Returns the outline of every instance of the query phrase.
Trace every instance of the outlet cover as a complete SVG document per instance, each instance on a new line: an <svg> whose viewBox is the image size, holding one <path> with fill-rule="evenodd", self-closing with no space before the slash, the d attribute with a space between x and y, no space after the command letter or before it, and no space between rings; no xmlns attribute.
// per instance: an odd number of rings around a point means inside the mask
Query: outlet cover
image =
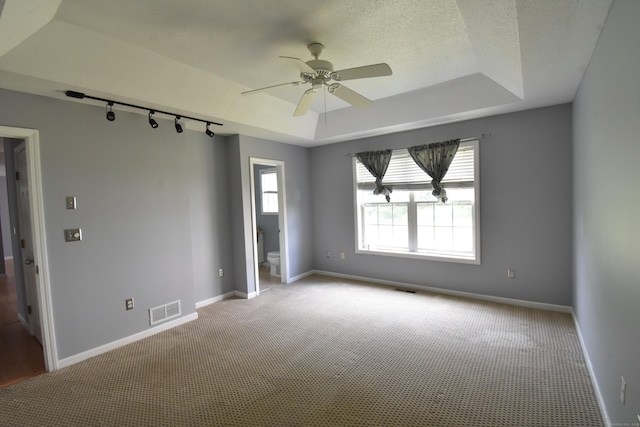
<svg viewBox="0 0 640 427"><path fill-rule="evenodd" d="M134 307L134 299L132 298L130 298L125 300L126 308L126 310L132 310Z"/></svg>
<svg viewBox="0 0 640 427"><path fill-rule="evenodd" d="M64 229L65 241L68 242L81 241L82 239L82 232L80 228L75 228L77 229Z"/></svg>
<svg viewBox="0 0 640 427"><path fill-rule="evenodd" d="M223 268L219 268L218 273L219 277L223 277L224 275L224 273Z"/></svg>
<svg viewBox="0 0 640 427"><path fill-rule="evenodd" d="M77 206L76 205L76 197L72 196L67 196L66 199L66 209L71 210L75 210Z"/></svg>
<svg viewBox="0 0 640 427"><path fill-rule="evenodd" d="M513 269L508 269L507 272L507 277L510 279L514 279L515 277L515 270Z"/></svg>
<svg viewBox="0 0 640 427"><path fill-rule="evenodd" d="M343 259L343 261L346 257L344 252L341 252L340 255L341 259Z"/></svg>

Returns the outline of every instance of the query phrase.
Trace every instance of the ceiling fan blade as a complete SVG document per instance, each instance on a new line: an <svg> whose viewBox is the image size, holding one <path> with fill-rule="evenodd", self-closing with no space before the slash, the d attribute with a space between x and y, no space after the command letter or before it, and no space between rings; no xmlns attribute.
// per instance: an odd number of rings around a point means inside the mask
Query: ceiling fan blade
<svg viewBox="0 0 640 427"><path fill-rule="evenodd" d="M295 117L305 115L309 107L317 92L316 88L312 88L305 91L293 115L294 115Z"/></svg>
<svg viewBox="0 0 640 427"><path fill-rule="evenodd" d="M312 68L302 60L298 58L285 56L280 56L281 59L285 59L297 68L302 72L307 73L314 74L316 73L314 69Z"/></svg>
<svg viewBox="0 0 640 427"><path fill-rule="evenodd" d="M372 101L356 92L342 85L338 84L333 84L328 87L329 92L334 95L350 104L355 107L362 109L367 109L372 103Z"/></svg>
<svg viewBox="0 0 640 427"><path fill-rule="evenodd" d="M294 86L307 83L308 82L302 81L295 81L293 82L279 84L261 88L247 91L240 93L243 95L253 94L256 93L275 88L279 87L288 86Z"/></svg>
<svg viewBox="0 0 640 427"><path fill-rule="evenodd" d="M332 72L332 78L337 81L341 81L382 76L387 76L392 74L392 71L389 65L385 63L379 63L366 66L358 67Z"/></svg>

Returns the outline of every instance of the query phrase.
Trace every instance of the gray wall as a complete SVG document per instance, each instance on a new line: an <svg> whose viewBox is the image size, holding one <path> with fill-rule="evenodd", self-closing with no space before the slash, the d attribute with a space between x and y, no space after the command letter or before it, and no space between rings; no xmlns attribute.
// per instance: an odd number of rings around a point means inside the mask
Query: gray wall
<svg viewBox="0 0 640 427"><path fill-rule="evenodd" d="M203 134L198 133L182 146L186 149L189 198L189 205L195 298L196 302L203 301L230 292L234 291L231 229L228 225L230 221L228 169L227 164L227 142L225 137L215 136L213 140ZM219 277L218 268L223 268L223 277Z"/></svg>
<svg viewBox="0 0 640 427"><path fill-rule="evenodd" d="M285 163L287 234L289 253L289 274L291 278L313 270L312 239L312 199L316 197L311 192L309 177L309 149L246 136L234 136L229 138L230 146L229 155L231 187L232 229L234 234L234 268L236 273L237 289L244 289L248 293L255 292L255 287L252 238L250 180L250 157L273 160L279 160Z"/></svg>
<svg viewBox="0 0 640 427"><path fill-rule="evenodd" d="M6 176L0 176L0 217L3 252L4 258L9 258L13 256L13 252L11 242L11 231L9 212L9 208L7 186L7 180ZM0 138L0 144L2 139Z"/></svg>
<svg viewBox="0 0 640 427"><path fill-rule="evenodd" d="M59 359L64 358L131 335L149 328L147 309L180 299L184 316L195 312L196 296L206 298L230 289L233 277L226 277L224 282L205 277L210 270L230 264L229 258L225 256L230 236L215 228L228 217L226 193L218 191L215 177L224 176L225 147L206 147L216 143L201 132L190 131L177 135L170 120L160 120L160 127L154 130L149 127L145 116L117 111L116 122L108 122L104 116L104 108L1 90L0 112L3 125L40 130L41 165L54 322ZM82 227L83 242L64 243L63 228ZM65 210L65 196L77 196L78 210ZM124 302L129 297L135 298L136 309L126 312ZM214 238L219 231L220 242L210 245L202 243ZM204 177L193 168L214 170ZM211 211L216 214L205 222ZM211 178L214 183L204 183Z"/></svg>
<svg viewBox="0 0 640 427"><path fill-rule="evenodd" d="M574 308L583 339L612 425L635 425L640 409L640 332L639 328L640 276L638 269L640 261L640 192L639 188L640 172L638 165L640 158L640 57L637 44L640 39L640 2L628 0L615 0L574 103L574 240L575 262ZM622 375L627 383L627 401L625 406L618 399Z"/></svg>
<svg viewBox="0 0 640 427"><path fill-rule="evenodd" d="M20 235L10 233L11 247L18 249L13 252L13 258L18 308L18 313L25 322L29 321L26 289L24 285L23 274L23 269L16 266L22 265L22 256L20 248ZM4 142L5 160L6 172L8 176L15 176L14 149L24 140L12 138L3 138ZM8 211L7 220L10 224L19 224L19 218L17 185L7 186Z"/></svg>
<svg viewBox="0 0 640 427"><path fill-rule="evenodd" d="M262 200L260 174L260 170L267 169L273 169L273 166L255 165L254 168L254 172L256 195L256 199L255 203L256 209L256 223L257 227L263 230L263 234L265 255L265 262L267 253L271 251L279 251L279 220L278 215L263 215L260 208Z"/></svg>
<svg viewBox="0 0 640 427"><path fill-rule="evenodd" d="M571 105L557 106L498 116L313 148L311 152L311 179L314 198L314 263L316 269L460 291L553 304L570 305L572 276L572 216ZM403 148L429 142L476 136L491 131L491 137L480 142L480 164L482 265L474 265L389 257L355 253L353 183L352 160L348 153L387 148ZM507 279L507 268L515 269L516 279ZM339 252L346 252L346 260L339 259ZM330 259L324 255L327 250L334 254Z"/></svg>

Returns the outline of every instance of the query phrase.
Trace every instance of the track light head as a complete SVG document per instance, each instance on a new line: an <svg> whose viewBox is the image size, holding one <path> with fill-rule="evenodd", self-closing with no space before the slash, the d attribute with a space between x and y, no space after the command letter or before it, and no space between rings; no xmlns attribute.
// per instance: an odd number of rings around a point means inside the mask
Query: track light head
<svg viewBox="0 0 640 427"><path fill-rule="evenodd" d="M114 102L108 102L107 106L107 110L106 117L108 121L114 121L115 119L115 114L112 109L113 103Z"/></svg>
<svg viewBox="0 0 640 427"><path fill-rule="evenodd" d="M181 123L179 122L180 116L176 116L174 121L175 125L175 128L177 133L181 133L183 132L183 128Z"/></svg>
<svg viewBox="0 0 640 427"><path fill-rule="evenodd" d="M155 112L156 111L150 110L148 116L149 125L153 128L158 128L158 126L159 126L157 122L152 116Z"/></svg>
<svg viewBox="0 0 640 427"><path fill-rule="evenodd" d="M206 132L205 130L206 135L213 138L214 136L214 132L210 130L210 127L211 123L209 122L207 122L206 127Z"/></svg>

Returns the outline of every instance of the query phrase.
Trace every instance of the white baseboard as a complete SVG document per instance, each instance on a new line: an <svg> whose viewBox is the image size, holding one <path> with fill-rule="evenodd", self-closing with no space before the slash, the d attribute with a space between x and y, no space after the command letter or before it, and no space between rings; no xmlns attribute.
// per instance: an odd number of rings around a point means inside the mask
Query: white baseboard
<svg viewBox="0 0 640 427"><path fill-rule="evenodd" d="M293 283L302 279L309 276L318 273L314 270L311 270L299 275L289 278L289 282L287 283Z"/></svg>
<svg viewBox="0 0 640 427"><path fill-rule="evenodd" d="M319 270L313 271L316 274L374 283L387 286L419 291L423 291L461 297L485 301L545 310L567 313L571 313L571 307L568 306L544 303L479 294L418 285L401 282L378 279Z"/></svg>
<svg viewBox="0 0 640 427"><path fill-rule="evenodd" d="M257 294L255 291L250 293L247 293L238 291L234 291L234 295L239 298L246 299L251 299L257 296Z"/></svg>
<svg viewBox="0 0 640 427"><path fill-rule="evenodd" d="M578 321L575 315L575 313L572 308L571 313L572 317L578 336L579 340L586 363L591 380L593 386L596 393L597 401L603 417L603 421L606 427L611 427L612 425L608 415L604 401L603 396L596 380L595 372L585 345Z"/></svg>
<svg viewBox="0 0 640 427"><path fill-rule="evenodd" d="M23 326L28 331L30 335L34 335L33 331L30 326L26 319L24 319L22 315L19 312L18 314L18 318L20 322Z"/></svg>
<svg viewBox="0 0 640 427"><path fill-rule="evenodd" d="M235 297L237 292L233 291L211 298L202 301L196 302L196 309L204 307L223 300Z"/></svg>
<svg viewBox="0 0 640 427"><path fill-rule="evenodd" d="M199 315L195 312L185 316L159 325L154 327L129 336L112 342L57 361L57 369L63 368L115 349L170 329L197 319Z"/></svg>

